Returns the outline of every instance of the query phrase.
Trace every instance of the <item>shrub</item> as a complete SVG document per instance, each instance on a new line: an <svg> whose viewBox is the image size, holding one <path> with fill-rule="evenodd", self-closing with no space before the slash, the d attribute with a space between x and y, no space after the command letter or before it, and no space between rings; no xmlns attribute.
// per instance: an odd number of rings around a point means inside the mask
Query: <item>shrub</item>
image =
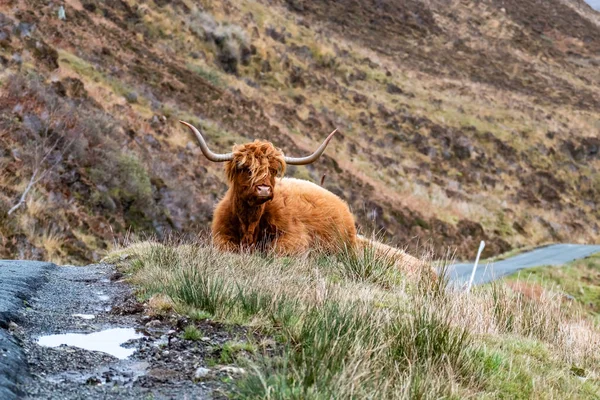
<svg viewBox="0 0 600 400"><path fill-rule="evenodd" d="M231 24L223 24L215 21L213 17L208 13L195 11L190 14L189 21L189 25L194 33L208 42L215 46L216 54L216 58L218 63L224 71L233 74L237 74L239 63L247 64L251 54L251 50L245 33L242 28L237 25Z"/></svg>

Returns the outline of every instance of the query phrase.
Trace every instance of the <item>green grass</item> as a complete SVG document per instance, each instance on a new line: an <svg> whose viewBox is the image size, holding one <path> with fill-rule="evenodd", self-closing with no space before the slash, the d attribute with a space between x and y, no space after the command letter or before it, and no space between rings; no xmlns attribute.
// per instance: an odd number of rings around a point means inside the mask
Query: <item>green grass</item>
<svg viewBox="0 0 600 400"><path fill-rule="evenodd" d="M118 266L145 297L158 293L169 296L180 308L191 315L209 316L230 326L245 325L261 336L273 338L275 345L266 347L256 346L252 337L248 342L230 341L216 349L208 364L239 364L249 372L229 385L229 397L245 399L414 398L593 398L600 390L597 374L600 357L585 339L564 336L564 328L586 323L554 297L532 301L514 293L502 283L478 288L470 295L449 292L445 285L424 285L407 279L367 252L326 255L316 252L303 258L278 257L258 254L221 254L208 244L174 244L138 243L109 257L108 261L119 261ZM593 327L586 325L590 335L600 335ZM587 376L584 383L573 371ZM132 255L121 262L124 251Z"/></svg>
<svg viewBox="0 0 600 400"><path fill-rule="evenodd" d="M90 64L86 61L67 51L63 50L58 50L60 63L67 63L72 70L80 75L80 76L88 78L95 82L102 82L109 86L115 94L125 97L129 94L136 91L131 86L119 80L106 75ZM138 102L141 104L147 104L147 101L142 96L138 96Z"/></svg>
<svg viewBox="0 0 600 400"><path fill-rule="evenodd" d="M219 362L222 364L229 364L233 363L237 360L240 353L253 354L257 351L256 347L253 344L245 342L238 342L228 341L221 346L220 351Z"/></svg>
<svg viewBox="0 0 600 400"><path fill-rule="evenodd" d="M203 335L202 331L197 328L197 327L193 325L189 325L184 329L183 338L183 339L188 340L196 341L202 339Z"/></svg>
<svg viewBox="0 0 600 400"><path fill-rule="evenodd" d="M187 63L186 66L187 69L197 74L210 83L217 87L224 87L227 85L223 81L219 73L209 68L198 65L197 64Z"/></svg>

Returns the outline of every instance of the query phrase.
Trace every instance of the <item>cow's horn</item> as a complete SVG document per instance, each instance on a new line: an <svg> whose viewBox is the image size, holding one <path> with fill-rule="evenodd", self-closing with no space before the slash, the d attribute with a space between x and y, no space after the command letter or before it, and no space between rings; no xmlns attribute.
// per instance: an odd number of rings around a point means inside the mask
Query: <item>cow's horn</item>
<svg viewBox="0 0 600 400"><path fill-rule="evenodd" d="M293 165L304 165L313 163L315 161L322 155L333 136L337 132L337 128L333 131L329 135L314 153L308 156L304 157L297 158L291 157L285 157L286 164Z"/></svg>
<svg viewBox="0 0 600 400"><path fill-rule="evenodd" d="M178 121L185 125L192 130L196 137L199 143L201 150L205 157L211 161L216 162L224 162L229 161L233 159L233 153L221 154L217 154L212 152L208 147L201 133L192 125L188 123L183 121Z"/></svg>

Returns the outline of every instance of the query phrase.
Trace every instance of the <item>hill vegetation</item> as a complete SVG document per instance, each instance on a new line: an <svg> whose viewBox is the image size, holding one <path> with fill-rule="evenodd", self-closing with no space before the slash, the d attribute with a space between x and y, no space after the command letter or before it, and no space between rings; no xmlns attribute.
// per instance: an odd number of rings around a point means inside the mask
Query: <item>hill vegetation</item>
<svg viewBox="0 0 600 400"><path fill-rule="evenodd" d="M598 239L600 92L600 30L598 14L579 0L394 1L207 1L69 0L64 3L66 19L59 19L59 3L36 0L9 0L0 4L0 257L46 259L72 263L97 259L127 234L164 236L169 230L194 234L206 228L216 201L225 191L225 179L219 167L205 160L177 119L183 119L203 127L212 147L226 152L232 144L259 138L270 140L291 155L308 151L336 126L341 133L317 165L289 169L290 175L320 182L325 175L324 186L349 202L363 231L376 230L413 253L424 245L455 249L460 257L472 257L481 238L487 241L485 258L517 247L552 241L590 241Z"/></svg>

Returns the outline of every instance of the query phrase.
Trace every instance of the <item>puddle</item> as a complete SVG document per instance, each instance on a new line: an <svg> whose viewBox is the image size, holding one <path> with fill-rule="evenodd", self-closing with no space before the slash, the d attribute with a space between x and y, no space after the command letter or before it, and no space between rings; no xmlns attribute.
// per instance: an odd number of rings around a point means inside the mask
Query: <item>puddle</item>
<svg viewBox="0 0 600 400"><path fill-rule="evenodd" d="M95 315L85 314L72 314L73 317L79 318L87 320L90 320L95 318Z"/></svg>
<svg viewBox="0 0 600 400"><path fill-rule="evenodd" d="M70 333L44 336L40 337L38 341L39 345L47 347L57 347L62 345L66 345L80 348L91 351L98 351L106 353L120 359L126 359L135 352L135 348L125 348L120 345L132 339L143 337L132 328L115 328L98 332L86 334Z"/></svg>

